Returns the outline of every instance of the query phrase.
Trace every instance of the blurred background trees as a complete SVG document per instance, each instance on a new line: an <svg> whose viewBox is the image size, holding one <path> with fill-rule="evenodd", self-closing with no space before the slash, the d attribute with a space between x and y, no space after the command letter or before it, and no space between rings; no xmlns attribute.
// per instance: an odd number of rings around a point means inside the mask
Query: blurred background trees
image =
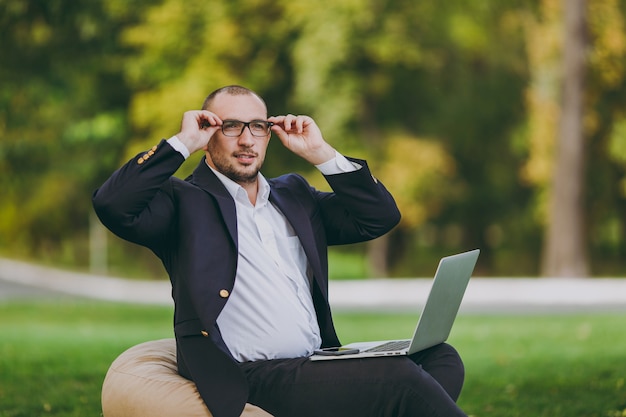
<svg viewBox="0 0 626 417"><path fill-rule="evenodd" d="M25 0L0 0L0 252L83 269L92 264L124 275L162 276L161 268L150 253L105 234L109 242L103 247L91 216L90 194L108 175L132 155L177 132L182 112L200 106L207 93L225 84L244 84L265 97L271 114L296 113L313 115L330 142L347 155L366 158L375 172L396 197L403 213L402 224L386 237L367 244L333 250L334 263L348 266L334 276L400 276L431 275L438 256L477 247L482 249L478 273L489 276L548 275L620 275L626 273L624 230L626 223L626 127L624 71L626 44L623 20L626 4L618 0L482 0L478 1L298 0L94 0L89 2ZM571 101L563 92L570 64L565 65L567 7L578 4L585 13L578 51L585 72L579 90L579 137L558 128ZM327 187L313 169L287 152L274 139L263 172L269 177L297 169L321 188ZM559 157L572 142L582 146L577 167L557 171ZM557 178L571 179L581 192L576 204L554 198L561 186ZM555 268L545 268L556 255L548 247L574 246L578 249ZM198 163L195 155L176 174L184 177ZM556 219L573 209L573 220L556 229ZM569 268L574 260L583 263L575 272ZM106 258L92 255L97 244Z"/></svg>

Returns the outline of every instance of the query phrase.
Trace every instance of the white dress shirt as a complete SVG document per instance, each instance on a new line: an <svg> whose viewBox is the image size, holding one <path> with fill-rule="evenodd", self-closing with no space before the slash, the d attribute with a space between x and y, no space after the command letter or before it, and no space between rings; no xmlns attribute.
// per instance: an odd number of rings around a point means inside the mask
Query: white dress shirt
<svg viewBox="0 0 626 417"><path fill-rule="evenodd" d="M269 201L270 189L266 179L259 173L256 205L252 205L245 190L241 186L209 166L224 185L233 198L236 204L239 251L235 284L228 301L217 320L224 341L235 359L241 362L248 361L299 357L311 355L322 344L309 284L311 272L302 246L292 227L281 212ZM359 169L360 165L351 162L337 152L335 158L316 166L323 174L330 175ZM184 156L189 157L180 147L187 148L174 136L168 142Z"/></svg>

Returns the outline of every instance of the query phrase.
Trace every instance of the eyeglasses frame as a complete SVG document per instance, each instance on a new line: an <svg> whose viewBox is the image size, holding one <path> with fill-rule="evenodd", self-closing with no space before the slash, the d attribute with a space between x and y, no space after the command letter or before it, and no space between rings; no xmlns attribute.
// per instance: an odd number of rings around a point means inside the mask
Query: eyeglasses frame
<svg viewBox="0 0 626 417"><path fill-rule="evenodd" d="M243 133L246 127L247 127L251 134L255 137L264 137L270 134L270 130L274 123L265 120L257 119L246 122L238 120L232 119L228 119L222 121L220 128L225 137L240 137ZM235 122L243 124L240 133L236 135L232 135L228 134L224 131L224 125L228 122ZM262 122L267 125L267 131L262 135L258 135L254 133L250 127L250 123L251 124L256 122Z"/></svg>

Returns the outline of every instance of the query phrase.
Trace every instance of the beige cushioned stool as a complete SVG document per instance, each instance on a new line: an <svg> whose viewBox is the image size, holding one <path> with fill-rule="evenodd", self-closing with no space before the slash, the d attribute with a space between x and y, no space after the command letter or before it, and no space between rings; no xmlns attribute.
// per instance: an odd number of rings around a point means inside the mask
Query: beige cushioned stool
<svg viewBox="0 0 626 417"><path fill-rule="evenodd" d="M101 398L103 417L212 417L200 396L194 383L179 375L177 371L175 338L144 342L130 348L117 357L111 365L104 379ZM241 417L273 417L260 408L247 403Z"/></svg>

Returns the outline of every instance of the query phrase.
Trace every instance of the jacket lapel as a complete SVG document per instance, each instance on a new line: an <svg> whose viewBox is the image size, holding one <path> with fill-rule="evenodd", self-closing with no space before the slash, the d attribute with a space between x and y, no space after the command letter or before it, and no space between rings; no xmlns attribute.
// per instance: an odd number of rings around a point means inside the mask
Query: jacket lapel
<svg viewBox="0 0 626 417"><path fill-rule="evenodd" d="M307 210L302 206L301 201L294 197L288 189L283 187L277 186L270 180L271 190L270 201L278 207L285 216L292 226L300 240L310 265L313 271L313 277L323 277L319 253L316 245L315 234L312 228L311 223L307 216Z"/></svg>
<svg viewBox="0 0 626 417"><path fill-rule="evenodd" d="M237 232L237 223L235 202L222 183L212 171L206 163L206 156L202 158L192 175L186 180L198 186L215 197L221 214L229 232L231 238L237 247L238 243Z"/></svg>
<svg viewBox="0 0 626 417"><path fill-rule="evenodd" d="M313 272L313 276L320 279L324 276L320 261L320 255L317 249L315 235L307 215L307 211L288 189L277 184L273 181L269 180L271 188L270 201L278 207L293 227L300 240ZM214 196L219 206L222 216L233 241L237 245L237 228L236 209L234 201L224 186L207 165L203 157L191 176L187 180Z"/></svg>

